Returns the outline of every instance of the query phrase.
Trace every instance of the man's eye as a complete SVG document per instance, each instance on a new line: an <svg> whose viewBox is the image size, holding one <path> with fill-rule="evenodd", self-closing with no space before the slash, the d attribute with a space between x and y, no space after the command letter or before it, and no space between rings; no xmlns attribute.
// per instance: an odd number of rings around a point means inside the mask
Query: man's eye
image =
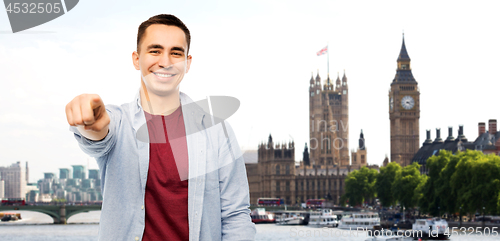
<svg viewBox="0 0 500 241"><path fill-rule="evenodd" d="M177 52L172 53L173 55L182 56L182 54Z"/></svg>
<svg viewBox="0 0 500 241"><path fill-rule="evenodd" d="M154 53L155 54L159 53L159 51L153 50L154 51L150 51L150 53Z"/></svg>

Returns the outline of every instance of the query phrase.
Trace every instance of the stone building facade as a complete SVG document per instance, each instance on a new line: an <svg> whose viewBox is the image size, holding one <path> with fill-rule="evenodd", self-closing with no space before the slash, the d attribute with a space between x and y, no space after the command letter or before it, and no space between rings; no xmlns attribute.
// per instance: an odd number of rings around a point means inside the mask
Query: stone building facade
<svg viewBox="0 0 500 241"><path fill-rule="evenodd" d="M360 136L359 145L356 151L351 151L355 161L351 164L349 154L348 135L349 131L348 104L348 91L347 78L344 73L342 80L338 76L335 85L327 78L324 84L321 84L321 79L318 74L315 78L311 77L309 91L310 141L305 145L302 159L299 163L295 163L295 142L281 143L274 142L270 134L267 143L260 143L257 151L246 151L244 155L250 191L250 204L256 204L258 198L265 197L282 198L288 206L304 202L308 199L317 199L324 198L338 205L344 192L345 178L351 170L358 169L367 165L367 152L363 132ZM373 166L369 168L378 168L378 166Z"/></svg>

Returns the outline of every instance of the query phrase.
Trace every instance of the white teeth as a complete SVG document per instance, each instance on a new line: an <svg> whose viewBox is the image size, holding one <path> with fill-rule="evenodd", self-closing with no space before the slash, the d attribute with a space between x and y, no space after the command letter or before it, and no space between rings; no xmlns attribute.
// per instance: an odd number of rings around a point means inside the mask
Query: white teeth
<svg viewBox="0 0 500 241"><path fill-rule="evenodd" d="M160 77L165 77L166 78L174 76L173 74L167 74L153 73L156 75Z"/></svg>

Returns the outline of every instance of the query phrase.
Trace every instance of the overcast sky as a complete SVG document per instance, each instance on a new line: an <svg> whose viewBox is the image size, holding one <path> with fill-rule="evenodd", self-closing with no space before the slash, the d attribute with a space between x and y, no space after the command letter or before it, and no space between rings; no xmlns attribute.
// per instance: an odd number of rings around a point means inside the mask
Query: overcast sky
<svg viewBox="0 0 500 241"><path fill-rule="evenodd" d="M396 60L400 50L403 30L413 71L421 92L420 142L424 142L426 129L433 129L431 138L435 138L435 128L442 128L442 137L447 136L447 127L452 126L456 138L459 125L463 123L466 137L473 141L477 136L477 123L500 118L497 106L499 81L498 70L500 51L499 4L495 1L480 1L464 3L457 1L272 1L254 1L243 4L238 1L141 1L81 1L74 9L55 20L24 32L12 34L6 12L0 10L0 76L2 92L0 99L0 166L7 166L17 161L29 162L31 183L43 177L43 172L59 172L59 168L89 164L89 168L97 168L96 163L82 152L68 129L64 108L71 99L82 93L98 93L107 105L131 102L140 84L139 72L132 67L131 55L135 48L137 26L155 14L168 13L178 16L190 29L192 36L190 53L193 57L191 69L182 82L180 89L196 101L212 95L226 95L238 98L241 102L240 108L229 120L243 149L254 149L271 134L276 142L287 142L293 138L296 145L295 160L301 160L304 144L309 141L308 112L308 89L311 72L319 70L322 80L326 79L326 55L317 57L315 53L329 43L330 53L330 75L334 78L345 69L349 87L349 113L350 149L356 148L360 130L364 130L369 164L381 164L386 154L390 154L388 92L396 71Z"/></svg>

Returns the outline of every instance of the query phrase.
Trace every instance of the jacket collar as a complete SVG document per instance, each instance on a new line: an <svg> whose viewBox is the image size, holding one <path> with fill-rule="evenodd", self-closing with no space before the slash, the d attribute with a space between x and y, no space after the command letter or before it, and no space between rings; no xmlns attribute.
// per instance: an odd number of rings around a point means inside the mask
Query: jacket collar
<svg viewBox="0 0 500 241"><path fill-rule="evenodd" d="M203 119L208 110L208 106L202 108L198 102L204 103L207 100L195 102L186 94L181 91L179 93L180 99L180 103L185 117L188 114L195 119L195 123L201 127ZM144 111L141 104L140 97L140 89L136 94L133 102L130 103L131 111L133 118L133 127L136 132L141 126L145 124L145 118Z"/></svg>

